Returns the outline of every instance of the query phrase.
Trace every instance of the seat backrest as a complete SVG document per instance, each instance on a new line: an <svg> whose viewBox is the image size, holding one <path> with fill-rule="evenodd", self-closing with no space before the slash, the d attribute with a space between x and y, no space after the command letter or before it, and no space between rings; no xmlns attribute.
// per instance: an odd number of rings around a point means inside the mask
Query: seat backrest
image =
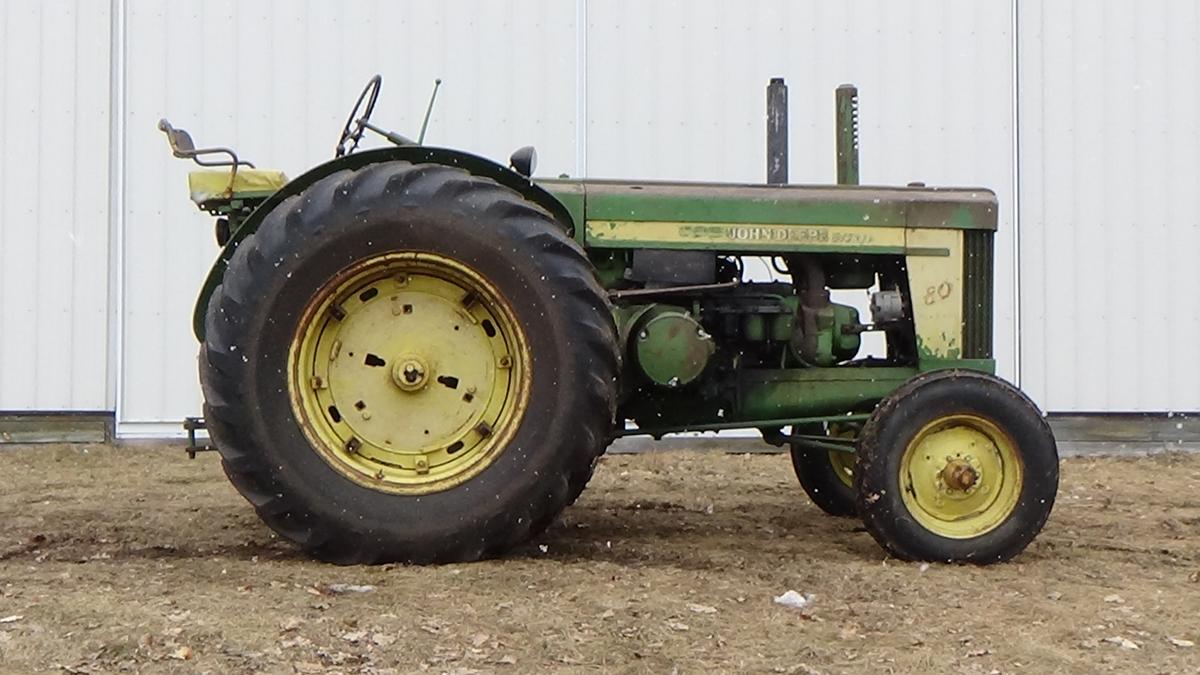
<svg viewBox="0 0 1200 675"><path fill-rule="evenodd" d="M167 135L168 141L173 153L176 157L183 158L190 157L195 150L195 145L193 140L188 132L182 129L176 129L165 119L161 119L158 126Z"/></svg>

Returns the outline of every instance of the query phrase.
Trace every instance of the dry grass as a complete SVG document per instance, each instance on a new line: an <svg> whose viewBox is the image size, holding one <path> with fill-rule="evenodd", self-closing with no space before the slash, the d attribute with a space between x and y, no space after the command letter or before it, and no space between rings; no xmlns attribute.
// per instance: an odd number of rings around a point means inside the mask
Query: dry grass
<svg viewBox="0 0 1200 675"><path fill-rule="evenodd" d="M273 536L226 483L213 456L187 463L178 453L147 448L43 447L0 451L0 618L20 616L0 626L0 671L151 672L527 672L531 671L694 672L1200 672L1200 648L1173 645L1171 639L1200 642L1200 456L1067 460L1058 507L1046 531L1017 562L988 568L911 564L888 560L854 521L825 518L802 496L784 456L681 453L606 458L581 502L535 544L503 561L437 567L337 568L309 561ZM771 598L789 589L816 596L805 613L776 605ZM331 584L374 585L367 593L332 593Z"/></svg>

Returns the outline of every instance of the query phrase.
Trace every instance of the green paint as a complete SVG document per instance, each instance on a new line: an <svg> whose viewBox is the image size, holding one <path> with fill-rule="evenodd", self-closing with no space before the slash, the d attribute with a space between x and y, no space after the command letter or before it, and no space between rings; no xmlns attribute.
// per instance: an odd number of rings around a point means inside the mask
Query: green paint
<svg viewBox="0 0 1200 675"><path fill-rule="evenodd" d="M574 237L580 244L584 244L584 229L582 225L585 220L585 190L584 185L581 181L561 180L554 180L537 183L556 199L560 202L574 225Z"/></svg>
<svg viewBox="0 0 1200 675"><path fill-rule="evenodd" d="M905 227L904 201L877 194L868 189L849 190L844 196L829 188L809 188L797 186L757 186L654 183L638 184L601 183L587 185L587 220L691 222L702 223L729 223L839 225L861 227Z"/></svg>
<svg viewBox="0 0 1200 675"><path fill-rule="evenodd" d="M656 385L672 388L686 385L698 379L705 370L716 349L714 341L689 314L665 305L658 305L641 316L633 328L632 347L637 365L646 378Z"/></svg>
<svg viewBox="0 0 1200 675"><path fill-rule="evenodd" d="M767 339L766 324L767 326L767 316L760 314L752 314L745 317L742 324L742 328L745 339L755 342L760 342ZM787 334L790 335L790 329Z"/></svg>
<svg viewBox="0 0 1200 675"><path fill-rule="evenodd" d="M835 101L837 136L836 144L837 160L837 184L842 185L859 185L858 111L858 90L852 85L840 85L835 92Z"/></svg>
<svg viewBox="0 0 1200 675"><path fill-rule="evenodd" d="M951 190L945 190L933 188L921 188L923 197L908 204L908 226L917 228L978 230L988 230L993 231L997 228L998 212L998 202L994 193L990 190L983 188L958 188Z"/></svg>
<svg viewBox="0 0 1200 675"><path fill-rule="evenodd" d="M624 273L630 263L628 252L622 250L590 249L587 254L596 270L597 276L603 288L613 288L624 279ZM578 231L582 233L582 228Z"/></svg>
<svg viewBox="0 0 1200 675"><path fill-rule="evenodd" d="M906 256L919 257L950 257L951 253L949 249L945 248L919 247L907 247L902 251Z"/></svg>
<svg viewBox="0 0 1200 675"><path fill-rule="evenodd" d="M800 448L808 450L827 452L835 452L852 454L856 451L855 446L851 443L832 442L828 439L824 440L813 438L796 438L790 441L790 445L794 448ZM840 421L842 418L836 418Z"/></svg>
<svg viewBox="0 0 1200 675"><path fill-rule="evenodd" d="M777 342L784 343L791 339L793 332L797 309L799 305L799 298L793 295L779 298L781 302L788 308L788 312L768 317L767 322L770 329L770 338Z"/></svg>
<svg viewBox="0 0 1200 675"><path fill-rule="evenodd" d="M815 353L808 356L814 365L826 367L852 359L857 355L861 345L861 334L854 332L848 332L844 329L859 325L859 317L857 309L849 306L833 303L826 307L815 311L817 333L813 346Z"/></svg>
<svg viewBox="0 0 1200 675"><path fill-rule="evenodd" d="M911 226L971 229L996 229L996 197L985 189L888 188L848 186L758 185L668 182L584 181L553 179L537 183L561 199L576 199L581 185L584 192L585 213L587 220L690 222L700 223L832 225L860 227L900 227ZM577 205L572 205L570 213L579 222Z"/></svg>
<svg viewBox="0 0 1200 675"><path fill-rule="evenodd" d="M995 375L995 361L991 359L948 359L928 357L921 357L918 367L921 373L949 369L962 369L979 371Z"/></svg>
<svg viewBox="0 0 1200 675"><path fill-rule="evenodd" d="M848 414L846 415L827 415L750 420L743 422L722 422L700 423L678 426L631 428L620 430L614 436L625 437L643 435L658 437L672 433L715 431L746 429L777 429L782 427L840 422L863 421L870 416L866 414Z"/></svg>
<svg viewBox="0 0 1200 675"><path fill-rule="evenodd" d="M916 368L892 367L850 368L831 367L827 368L814 368L743 371L739 377L740 404L734 413L737 420L745 420L824 415L834 415L859 411L866 407L871 407L918 372Z"/></svg>
<svg viewBox="0 0 1200 675"><path fill-rule="evenodd" d="M964 233L963 280L963 356L974 359L988 359L992 358L993 298L993 246L994 232L978 230Z"/></svg>
<svg viewBox="0 0 1200 675"><path fill-rule="evenodd" d="M946 346L945 350L941 351L929 345L929 344L919 332L916 336L917 348L918 353L922 360L929 359L954 361L960 359L962 355L961 349L957 343L957 336L950 336L944 333L941 336L943 342Z"/></svg>
<svg viewBox="0 0 1200 675"><path fill-rule="evenodd" d="M637 249L648 248L678 250L711 250L716 249L728 252L765 253L775 252L858 253L874 255L902 255L906 250L901 246L877 246L846 244L836 245L775 243L767 241L733 241L718 243L690 240L678 237L646 239L623 238L611 236L597 235L594 230L589 229L586 244L590 246L623 249Z"/></svg>

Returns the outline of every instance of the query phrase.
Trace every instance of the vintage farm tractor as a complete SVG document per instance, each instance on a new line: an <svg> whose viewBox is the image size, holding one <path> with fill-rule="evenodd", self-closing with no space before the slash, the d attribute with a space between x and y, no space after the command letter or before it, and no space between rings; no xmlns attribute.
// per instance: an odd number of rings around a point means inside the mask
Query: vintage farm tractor
<svg viewBox="0 0 1200 675"><path fill-rule="evenodd" d="M203 420L231 481L271 528L319 558L338 563L469 561L499 554L532 538L579 496L605 448L619 436L757 428L767 443L789 446L796 474L813 501L831 515L861 517L872 537L898 558L989 563L1012 558L1037 535L1051 511L1059 479L1056 442L1038 407L992 372L993 239L998 204L989 190L857 186L857 94L849 85L837 91L839 186L786 185L786 87L777 79L768 89L768 167L773 185L532 178L535 153L523 147L504 165L457 150L426 146L369 122L382 82L377 75L360 95L330 160L289 181L280 172L255 169L225 148L196 149L188 133L161 122L175 155L226 168L191 173L192 200L216 218L220 252L193 315L205 403ZM871 315L831 301L830 289L864 289ZM771 260L777 280L748 280L747 260ZM879 332L884 354L860 357L862 335ZM395 147L356 151L367 130L379 133Z"/></svg>

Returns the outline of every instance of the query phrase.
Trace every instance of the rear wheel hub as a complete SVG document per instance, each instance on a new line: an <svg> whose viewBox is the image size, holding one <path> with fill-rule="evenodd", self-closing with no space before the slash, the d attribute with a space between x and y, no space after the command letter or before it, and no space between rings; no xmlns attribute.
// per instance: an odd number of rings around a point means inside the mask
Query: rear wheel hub
<svg viewBox="0 0 1200 675"><path fill-rule="evenodd" d="M423 388L428 381L428 368L423 360L414 356L408 355L395 360L395 365L392 372L392 378L394 382L402 391L415 392Z"/></svg>

